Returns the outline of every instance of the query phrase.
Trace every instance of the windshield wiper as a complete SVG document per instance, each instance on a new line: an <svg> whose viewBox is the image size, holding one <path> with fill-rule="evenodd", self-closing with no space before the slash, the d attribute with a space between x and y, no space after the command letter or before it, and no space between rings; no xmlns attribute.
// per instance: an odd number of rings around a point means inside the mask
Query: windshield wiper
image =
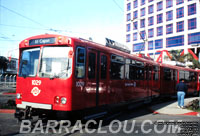
<svg viewBox="0 0 200 136"><path fill-rule="evenodd" d="M50 80L53 80L55 78L59 78L59 76L55 74L50 76Z"/></svg>

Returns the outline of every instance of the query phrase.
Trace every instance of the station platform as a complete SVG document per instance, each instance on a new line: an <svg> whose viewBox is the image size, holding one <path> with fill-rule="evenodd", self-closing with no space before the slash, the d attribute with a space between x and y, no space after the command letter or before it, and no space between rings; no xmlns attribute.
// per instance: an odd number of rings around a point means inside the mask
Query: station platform
<svg viewBox="0 0 200 136"><path fill-rule="evenodd" d="M177 107L178 103L177 100L172 101L159 104L154 105L150 107L150 109L153 113L158 114L173 115L187 115L196 116L200 117L200 113L192 111L192 110L185 109L179 108ZM184 105L186 105L190 102L196 99L200 99L199 97L193 97L191 98L185 98L184 101Z"/></svg>

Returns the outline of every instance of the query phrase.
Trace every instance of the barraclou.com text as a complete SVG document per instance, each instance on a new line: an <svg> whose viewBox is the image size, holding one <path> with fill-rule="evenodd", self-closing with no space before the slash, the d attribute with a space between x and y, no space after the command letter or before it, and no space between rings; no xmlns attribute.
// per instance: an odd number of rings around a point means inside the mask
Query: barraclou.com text
<svg viewBox="0 0 200 136"><path fill-rule="evenodd" d="M140 121L141 125L136 125L137 121L134 120L130 121L126 120L122 122L118 120L114 120L109 123L108 125L104 126L103 124L103 120L98 121L94 120L90 120L86 122L83 124L81 120L77 120L72 126L72 123L68 120L63 120L59 121L53 120L48 120L46 124L44 126L44 122L42 120L38 120L34 125L28 120L22 120L20 127L20 133L73 133L78 131L81 133L89 133L87 134L96 133L102 133L100 134L107 133L111 133L115 134L120 132L128 134L133 133L142 133L146 134L153 133L159 134L166 133L172 134L181 132L181 128L180 126L181 122L182 121L178 122L173 121L165 122L161 120L154 122L150 120L145 120L141 122ZM92 127L92 126L96 126L97 127Z"/></svg>

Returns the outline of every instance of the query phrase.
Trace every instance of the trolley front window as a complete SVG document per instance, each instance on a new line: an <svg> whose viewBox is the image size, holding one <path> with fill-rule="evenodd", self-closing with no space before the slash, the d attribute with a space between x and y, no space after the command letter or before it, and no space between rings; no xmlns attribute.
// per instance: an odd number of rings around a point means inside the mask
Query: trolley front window
<svg viewBox="0 0 200 136"><path fill-rule="evenodd" d="M36 76L38 64L39 56L40 52L40 48L36 48L32 49L29 49L22 51L20 63L19 76L28 77L32 77Z"/></svg>
<svg viewBox="0 0 200 136"><path fill-rule="evenodd" d="M40 64L39 77L56 78L67 78L71 75L72 71L72 59L70 56L70 51L73 49L69 47L44 47L43 50Z"/></svg>

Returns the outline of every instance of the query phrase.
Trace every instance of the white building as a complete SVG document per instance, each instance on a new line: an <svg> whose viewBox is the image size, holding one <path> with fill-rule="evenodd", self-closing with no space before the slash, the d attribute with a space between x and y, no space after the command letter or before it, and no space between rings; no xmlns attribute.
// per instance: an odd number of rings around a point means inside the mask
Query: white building
<svg viewBox="0 0 200 136"><path fill-rule="evenodd" d="M155 53L156 57L161 53L158 51L168 50L172 50L183 49L186 54L190 48L197 56L200 51L199 47L200 49L200 0L125 0L125 12L126 38L126 42L131 48L133 53L143 53L149 55L153 58Z"/></svg>

